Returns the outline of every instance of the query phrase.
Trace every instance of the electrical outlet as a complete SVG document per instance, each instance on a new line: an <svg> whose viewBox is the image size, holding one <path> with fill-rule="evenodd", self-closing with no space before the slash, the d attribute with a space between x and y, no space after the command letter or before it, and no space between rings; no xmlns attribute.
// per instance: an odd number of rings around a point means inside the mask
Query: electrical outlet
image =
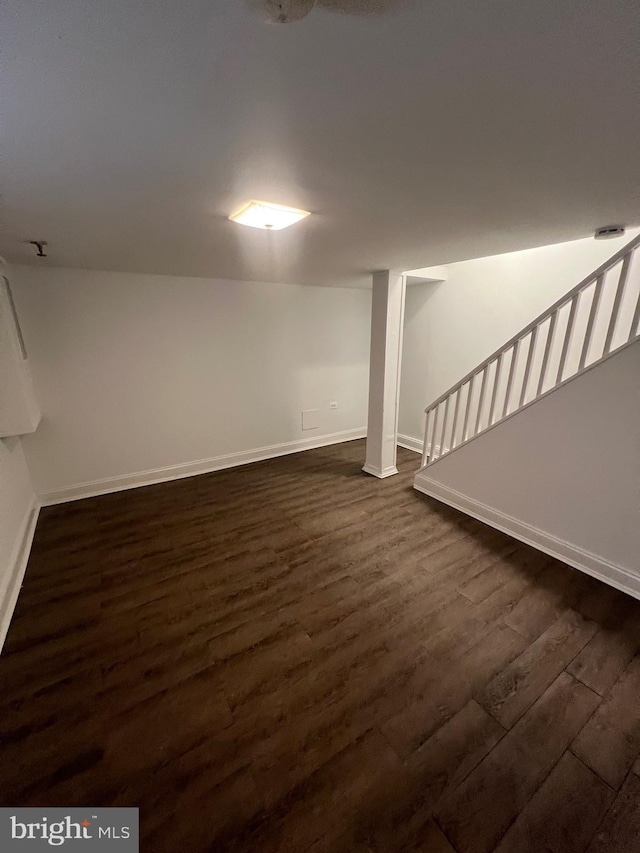
<svg viewBox="0 0 640 853"><path fill-rule="evenodd" d="M338 409L338 403L335 401L333 401L329 403L329 408L332 410L334 410Z"/></svg>

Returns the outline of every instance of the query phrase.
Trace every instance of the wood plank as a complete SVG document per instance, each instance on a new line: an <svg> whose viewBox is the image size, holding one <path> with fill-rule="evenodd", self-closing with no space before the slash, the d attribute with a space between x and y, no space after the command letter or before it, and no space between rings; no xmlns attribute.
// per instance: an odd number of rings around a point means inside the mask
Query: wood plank
<svg viewBox="0 0 640 853"><path fill-rule="evenodd" d="M426 844L433 831L430 827L432 814L441 798L456 787L491 750L504 734L504 730L473 700L436 732L406 762L406 774L400 782L381 788L376 799L372 799L362 811L355 832L357 840L367 842L374 851L427 849Z"/></svg>
<svg viewBox="0 0 640 853"><path fill-rule="evenodd" d="M475 694L478 701L506 728L512 727L597 631L597 624L587 620L572 611L567 611L517 658L488 684Z"/></svg>
<svg viewBox="0 0 640 853"><path fill-rule="evenodd" d="M438 822L459 853L489 853L532 796L599 703L599 696L566 673L562 673L545 693L481 763L444 802L435 815Z"/></svg>
<svg viewBox="0 0 640 853"><path fill-rule="evenodd" d="M566 670L602 696L606 696L636 653L640 647L640 608L634 606L629 616L621 622L616 622L602 627L571 663Z"/></svg>
<svg viewBox="0 0 640 853"><path fill-rule="evenodd" d="M527 578L516 577L478 604L469 608L469 613L465 619L448 624L440 631L431 635L424 643L425 649L438 659L458 659L467 653L495 628L501 627L511 631L504 623L505 616L526 591L530 583ZM526 641L523 637L522 648L526 647Z"/></svg>
<svg viewBox="0 0 640 853"><path fill-rule="evenodd" d="M203 731L224 729L233 723L232 714L221 690L217 693L212 689L209 674L206 670L181 683L180 690L166 690L112 718L112 723L105 735L105 761L117 761L120 774L138 772L145 767L150 771L159 764L187 752L201 740Z"/></svg>
<svg viewBox="0 0 640 853"><path fill-rule="evenodd" d="M457 853L455 851L442 831L432 819L427 824L417 840L411 846L403 848L408 853ZM379 853L383 853L382 848Z"/></svg>
<svg viewBox="0 0 640 853"><path fill-rule="evenodd" d="M458 587L458 591L464 596L474 603L480 603L501 588L512 579L517 576L517 571L508 560L501 560L491 566Z"/></svg>
<svg viewBox="0 0 640 853"><path fill-rule="evenodd" d="M391 797L397 785L403 785L405 771L400 761L378 732L369 730L312 774L299 786L269 809L256 824L247 826L246 834L238 836L235 841L237 850L296 850L305 851L314 844L330 849L347 831L354 832L363 811L368 809L371 801L378 799L384 789Z"/></svg>
<svg viewBox="0 0 640 853"><path fill-rule="evenodd" d="M164 791L156 798L154 810L148 812L142 825L140 849L169 853L176 850L204 851L212 849L221 850L259 813L261 804L250 772L245 767L219 782L212 784L212 777L205 773L199 777L182 773L173 784L173 790Z"/></svg>
<svg viewBox="0 0 640 853"><path fill-rule="evenodd" d="M463 583L458 588L459 592L476 603L480 603L494 594L511 581L521 578L524 589L527 582L531 581L540 574L549 558L541 558L540 553L528 546L521 544L514 550L508 550L499 560L488 567L478 575Z"/></svg>
<svg viewBox="0 0 640 853"><path fill-rule="evenodd" d="M455 588L476 576L499 560L511 553L518 552L519 545L496 531L484 529L471 531L466 536L448 544L434 552L425 559L418 562L415 569L425 573L436 582Z"/></svg>
<svg viewBox="0 0 640 853"><path fill-rule="evenodd" d="M640 777L634 774L630 774L615 800L609 812L597 832L592 842L588 848L587 853L640 853L640 809L638 805L640 801Z"/></svg>
<svg viewBox="0 0 640 853"><path fill-rule="evenodd" d="M640 714L638 710L638 698L640 694L640 657L636 657L629 665L592 718L577 737L572 746L573 752L614 788L618 790L640 753Z"/></svg>
<svg viewBox="0 0 640 853"><path fill-rule="evenodd" d="M310 668L313 648L309 637L300 627L293 626L284 628L276 634L272 634L239 655L221 664L219 668L219 677L227 700L232 710L257 698L267 692L273 691L275 684L280 691L285 684L292 683Z"/></svg>
<svg viewBox="0 0 640 853"><path fill-rule="evenodd" d="M540 574L536 583L505 618L506 624L530 640L534 640L555 622L570 605L572 588L576 582L577 573L554 559Z"/></svg>
<svg viewBox="0 0 640 853"><path fill-rule="evenodd" d="M437 778L441 790L437 796L458 786L505 734L505 730L472 699L463 709L443 726L407 760L407 766L412 774L420 774L422 781L426 772Z"/></svg>
<svg viewBox="0 0 640 853"><path fill-rule="evenodd" d="M582 853L590 842L615 796L615 792L585 765L569 752L565 752L561 759L510 828L496 849L495 853L538 853L543 850L547 853Z"/></svg>
<svg viewBox="0 0 640 853"><path fill-rule="evenodd" d="M399 754L405 758L421 745L445 722L457 713L472 697L475 686L485 681L495 672L520 653L524 640L508 628L498 627L485 636L481 641L457 661L433 661L429 679L424 684L420 695L399 710L396 703L393 714L386 719L378 719L382 732Z"/></svg>

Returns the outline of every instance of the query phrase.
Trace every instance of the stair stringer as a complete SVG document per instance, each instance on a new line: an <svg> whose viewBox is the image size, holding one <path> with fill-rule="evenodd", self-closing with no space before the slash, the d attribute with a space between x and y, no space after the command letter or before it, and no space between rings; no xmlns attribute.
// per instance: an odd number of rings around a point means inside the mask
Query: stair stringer
<svg viewBox="0 0 640 853"><path fill-rule="evenodd" d="M640 340L634 342L470 441L417 472L413 487L640 599Z"/></svg>

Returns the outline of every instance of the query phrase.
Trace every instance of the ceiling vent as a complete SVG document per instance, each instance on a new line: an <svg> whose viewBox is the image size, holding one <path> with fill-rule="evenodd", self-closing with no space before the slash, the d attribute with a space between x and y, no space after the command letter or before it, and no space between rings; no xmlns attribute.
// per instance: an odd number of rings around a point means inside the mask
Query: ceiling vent
<svg viewBox="0 0 640 853"><path fill-rule="evenodd" d="M607 239L624 236L625 231L625 227L620 225L611 225L596 229L594 236L595 239Z"/></svg>

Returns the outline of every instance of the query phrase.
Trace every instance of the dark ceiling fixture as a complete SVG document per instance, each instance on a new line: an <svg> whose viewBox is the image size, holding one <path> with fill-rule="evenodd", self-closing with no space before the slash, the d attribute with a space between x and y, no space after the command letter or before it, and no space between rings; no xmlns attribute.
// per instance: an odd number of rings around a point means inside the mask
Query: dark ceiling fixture
<svg viewBox="0 0 640 853"><path fill-rule="evenodd" d="M308 16L314 8L318 8L347 15L368 16L376 16L392 12L412 2L412 0L244 0L246 6L265 21L269 23L288 23L300 20Z"/></svg>
<svg viewBox="0 0 640 853"><path fill-rule="evenodd" d="M594 238L597 239L608 239L623 236L625 232L625 227L620 225L610 225L599 228L595 231Z"/></svg>
<svg viewBox="0 0 640 853"><path fill-rule="evenodd" d="M29 243L35 246L37 250L36 256L42 258L48 257L47 255L43 250L44 247L48 245L47 241L43 240L30 240Z"/></svg>

